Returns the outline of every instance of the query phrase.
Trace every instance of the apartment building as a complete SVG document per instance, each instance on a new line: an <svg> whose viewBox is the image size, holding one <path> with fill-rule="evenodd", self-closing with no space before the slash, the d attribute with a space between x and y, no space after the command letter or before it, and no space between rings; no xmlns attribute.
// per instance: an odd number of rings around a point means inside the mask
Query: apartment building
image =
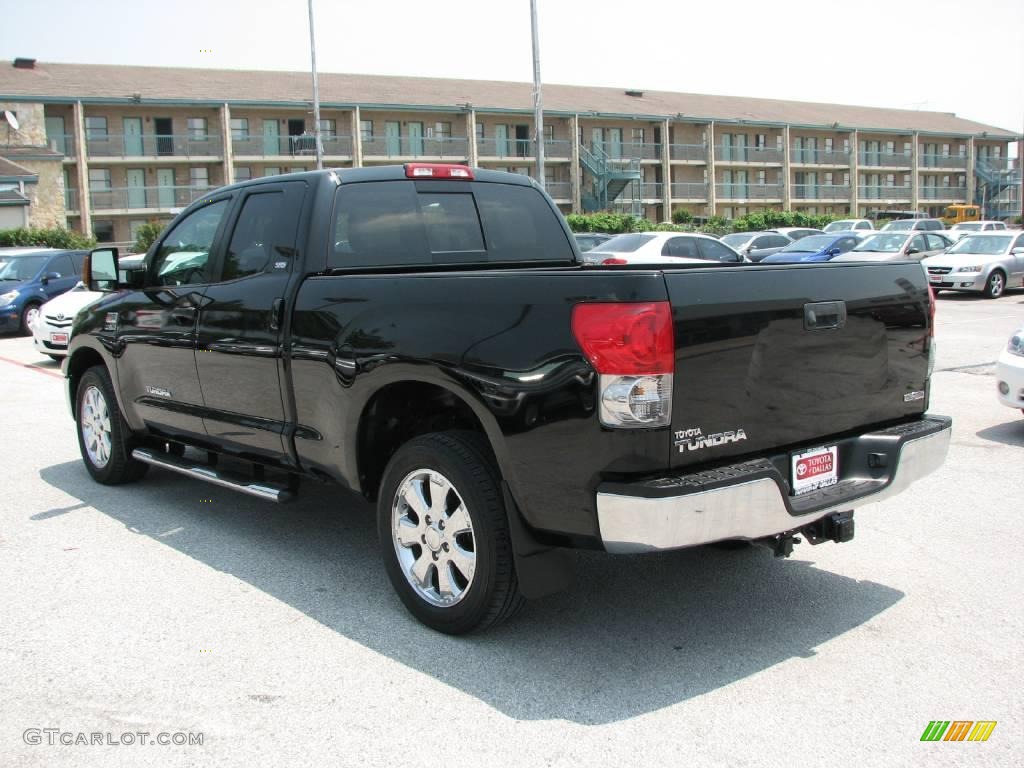
<svg viewBox="0 0 1024 768"><path fill-rule="evenodd" d="M1020 212L1020 166L1009 158L1010 144L1023 138L1013 132L943 113L664 92L545 85L544 145L546 190L564 212L613 209L666 221L680 207L695 215L732 217L763 208L860 215L874 209L920 209L935 215L952 202L984 202L994 216ZM0 63L0 109L15 113L20 130L0 131L0 158L31 157L37 164L60 168L34 181L42 189L40 218L63 218L70 227L111 242L132 242L136 228L148 220L167 218L214 187L246 179L313 168L315 143L308 73L268 72L58 64L19 59ZM414 161L450 161L537 175L531 86L524 83L322 74L320 132L327 166L343 167Z"/></svg>

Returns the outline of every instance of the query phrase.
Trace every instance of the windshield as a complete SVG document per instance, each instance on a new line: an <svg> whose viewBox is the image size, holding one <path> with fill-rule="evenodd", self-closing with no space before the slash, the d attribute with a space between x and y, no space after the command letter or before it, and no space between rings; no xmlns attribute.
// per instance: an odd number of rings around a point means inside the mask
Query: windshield
<svg viewBox="0 0 1024 768"><path fill-rule="evenodd" d="M979 231L982 229L982 225L979 223L961 223L954 226L953 229L961 231Z"/></svg>
<svg viewBox="0 0 1024 768"><path fill-rule="evenodd" d="M869 237L853 248L851 252L873 252L896 253L902 248L909 235L894 233L882 233Z"/></svg>
<svg viewBox="0 0 1024 768"><path fill-rule="evenodd" d="M911 219L905 219L901 220L893 221L885 226L886 231L908 231L912 230L915 223L915 221Z"/></svg>
<svg viewBox="0 0 1024 768"><path fill-rule="evenodd" d="M978 234L959 240L947 253L956 254L1003 255L1013 238L1012 236L1005 236L985 234Z"/></svg>
<svg viewBox="0 0 1024 768"><path fill-rule="evenodd" d="M6 257L10 260L4 261L4 257L0 257L0 280L16 280L20 281L33 279L49 258L46 254L37 256Z"/></svg>
<svg viewBox="0 0 1024 768"><path fill-rule="evenodd" d="M833 222L827 225L824 230L826 232L842 231L848 229L853 229L854 221L850 220L842 220Z"/></svg>
<svg viewBox="0 0 1024 768"><path fill-rule="evenodd" d="M781 252L798 252L817 253L832 244L837 239L833 236L821 235L810 235L799 240L784 247Z"/></svg>
<svg viewBox="0 0 1024 768"><path fill-rule="evenodd" d="M592 249L593 252L633 252L637 250L646 243L654 239L655 235L645 234L624 234L616 236Z"/></svg>
<svg viewBox="0 0 1024 768"><path fill-rule="evenodd" d="M740 248L753 238L749 233L734 233L726 235L721 238L721 242L735 249Z"/></svg>

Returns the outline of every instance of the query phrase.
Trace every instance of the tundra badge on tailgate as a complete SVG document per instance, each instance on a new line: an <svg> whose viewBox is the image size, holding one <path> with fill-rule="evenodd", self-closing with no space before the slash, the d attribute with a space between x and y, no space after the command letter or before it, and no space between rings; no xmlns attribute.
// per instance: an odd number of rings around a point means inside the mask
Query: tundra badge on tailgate
<svg viewBox="0 0 1024 768"><path fill-rule="evenodd" d="M675 431L675 443L680 453L718 446L747 439L745 432L742 428L732 431L727 431L705 435L699 427Z"/></svg>

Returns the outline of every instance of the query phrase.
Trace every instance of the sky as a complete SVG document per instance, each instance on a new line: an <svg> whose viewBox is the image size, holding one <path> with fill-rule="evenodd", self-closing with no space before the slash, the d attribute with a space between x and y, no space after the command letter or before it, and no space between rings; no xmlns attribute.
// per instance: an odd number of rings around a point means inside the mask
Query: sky
<svg viewBox="0 0 1024 768"><path fill-rule="evenodd" d="M682 0L538 0L542 82L761 97L947 112L1020 133L1024 131L1024 0L745 0L689 2ZM0 60L24 55L41 61L309 71L308 0L48 0L44 2L0 0ZM529 0L314 0L319 71L432 77L531 81L532 71Z"/></svg>

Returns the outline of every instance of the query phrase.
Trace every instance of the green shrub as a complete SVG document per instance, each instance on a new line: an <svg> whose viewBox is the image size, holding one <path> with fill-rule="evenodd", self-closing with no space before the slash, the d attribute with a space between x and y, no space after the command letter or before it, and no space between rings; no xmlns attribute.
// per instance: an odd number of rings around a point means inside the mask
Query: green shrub
<svg viewBox="0 0 1024 768"><path fill-rule="evenodd" d="M575 232L602 232L613 234L629 232L648 231L654 228L654 223L644 219L639 219L630 215L604 211L587 214L568 214L565 218L571 230Z"/></svg>
<svg viewBox="0 0 1024 768"><path fill-rule="evenodd" d="M95 247L96 241L92 238L88 238L78 233L62 228L43 229L39 228L16 228L18 229L0 230L0 247L20 247L35 246L65 249L85 250Z"/></svg>
<svg viewBox="0 0 1024 768"><path fill-rule="evenodd" d="M165 229L166 222L161 222L155 219L149 221L142 225L137 229L136 238L133 248L135 253L146 253L150 247Z"/></svg>
<svg viewBox="0 0 1024 768"><path fill-rule="evenodd" d="M690 223L693 217L689 210L682 208L678 208L672 212L671 220L675 224L682 225Z"/></svg>

